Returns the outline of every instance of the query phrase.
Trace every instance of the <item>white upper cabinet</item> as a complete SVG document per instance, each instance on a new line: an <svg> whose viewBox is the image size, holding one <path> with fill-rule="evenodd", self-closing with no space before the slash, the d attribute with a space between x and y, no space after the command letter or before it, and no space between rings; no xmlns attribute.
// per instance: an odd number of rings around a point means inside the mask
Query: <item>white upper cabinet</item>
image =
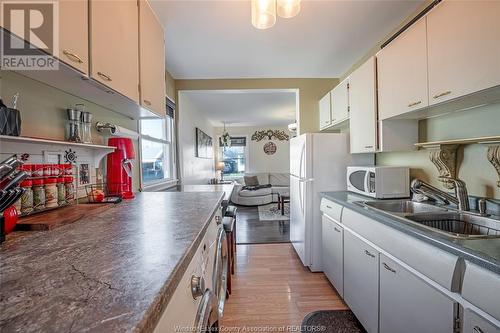
<svg viewBox="0 0 500 333"><path fill-rule="evenodd" d="M378 93L378 105L379 119L384 120L411 111L428 106L427 61L426 30L426 21L425 17L417 22L411 27L380 51L377 55Z"/></svg>
<svg viewBox="0 0 500 333"><path fill-rule="evenodd" d="M134 0L123 0L119 1L105 0L91 0L90 40L91 54L91 77L136 102L139 102L139 87L138 16L138 2Z"/></svg>
<svg viewBox="0 0 500 333"><path fill-rule="evenodd" d="M348 119L349 117L349 77L341 82L332 90L331 95L331 104L332 124L338 123Z"/></svg>
<svg viewBox="0 0 500 333"><path fill-rule="evenodd" d="M62 27L59 31L59 58L63 61L84 74L89 74L89 49L88 26L88 0L82 0L64 1L59 0L59 26Z"/></svg>
<svg viewBox="0 0 500 333"><path fill-rule="evenodd" d="M375 152L377 148L376 144L377 140L377 103L376 80L376 66L375 57L371 58L351 74L349 82L350 121L350 145L351 153L364 153Z"/></svg>
<svg viewBox="0 0 500 333"><path fill-rule="evenodd" d="M428 14L427 21L429 88L429 97L431 105L495 86L500 84L500 1L444 1Z"/></svg>
<svg viewBox="0 0 500 333"><path fill-rule="evenodd" d="M153 11L146 0L139 0L139 41L140 63L140 84L141 88L140 93L140 104L144 107L152 111L161 116L165 115L166 111L165 94L166 94L165 81L165 53L164 32Z"/></svg>
<svg viewBox="0 0 500 333"><path fill-rule="evenodd" d="M331 92L329 92L319 100L319 127L320 129L324 129L330 126L331 124Z"/></svg>

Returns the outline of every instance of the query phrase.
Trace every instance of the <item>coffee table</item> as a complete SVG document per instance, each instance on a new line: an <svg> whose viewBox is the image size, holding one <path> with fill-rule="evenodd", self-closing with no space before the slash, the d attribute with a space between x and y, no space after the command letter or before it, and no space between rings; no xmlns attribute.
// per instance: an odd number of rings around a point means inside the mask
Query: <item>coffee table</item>
<svg viewBox="0 0 500 333"><path fill-rule="evenodd" d="M278 194L278 209L281 209L281 215L284 215L284 204L286 203L290 203L290 195L288 194Z"/></svg>

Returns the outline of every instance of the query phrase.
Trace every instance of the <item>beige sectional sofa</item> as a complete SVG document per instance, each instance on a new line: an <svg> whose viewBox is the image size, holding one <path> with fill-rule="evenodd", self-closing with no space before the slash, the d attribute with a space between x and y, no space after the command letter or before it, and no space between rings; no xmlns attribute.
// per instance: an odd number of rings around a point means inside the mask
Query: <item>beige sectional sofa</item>
<svg viewBox="0 0 500 333"><path fill-rule="evenodd" d="M290 186L290 179L288 173L248 173L244 176L257 176L260 185L272 184L270 188L264 188L252 191L250 190L244 190L245 183L243 177L235 180L235 185L232 193L231 200L234 204L248 206L255 206L267 204L278 201L278 194L289 194Z"/></svg>

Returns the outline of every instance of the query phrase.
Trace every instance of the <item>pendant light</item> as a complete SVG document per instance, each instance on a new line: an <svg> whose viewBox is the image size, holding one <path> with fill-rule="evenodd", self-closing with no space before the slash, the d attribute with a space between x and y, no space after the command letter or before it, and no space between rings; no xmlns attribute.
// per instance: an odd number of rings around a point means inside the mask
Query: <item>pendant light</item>
<svg viewBox="0 0 500 333"><path fill-rule="evenodd" d="M226 125L224 121L223 123L223 132L221 136L221 139L223 147L230 147L231 145L231 139L230 135L226 129Z"/></svg>
<svg viewBox="0 0 500 333"><path fill-rule="evenodd" d="M260 29L267 29L271 27L275 24L276 20L276 0L252 0L251 3L252 24L255 28Z"/></svg>
<svg viewBox="0 0 500 333"><path fill-rule="evenodd" d="M300 12L301 6L301 0L277 0L277 10L278 16L282 17L283 18L291 18L295 16Z"/></svg>

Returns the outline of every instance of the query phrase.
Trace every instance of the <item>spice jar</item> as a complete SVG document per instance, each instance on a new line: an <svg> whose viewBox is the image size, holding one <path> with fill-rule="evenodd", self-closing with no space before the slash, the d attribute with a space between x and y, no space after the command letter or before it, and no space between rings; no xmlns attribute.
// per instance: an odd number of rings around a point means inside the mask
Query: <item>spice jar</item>
<svg viewBox="0 0 500 333"><path fill-rule="evenodd" d="M58 206L58 202L57 183L57 178L48 178L44 180L45 196L45 204L46 208L53 208Z"/></svg>
<svg viewBox="0 0 500 333"><path fill-rule="evenodd" d="M35 179L32 181L33 185L33 209L36 211L45 209L45 197L44 180L42 179Z"/></svg>
<svg viewBox="0 0 500 333"><path fill-rule="evenodd" d="M14 205L14 206L16 210L18 215L21 215L21 198L15 202Z"/></svg>
<svg viewBox="0 0 500 333"><path fill-rule="evenodd" d="M69 176L70 177L64 177L65 181L66 203L71 203L74 201L75 197L75 190L73 181L73 177Z"/></svg>
<svg viewBox="0 0 500 333"><path fill-rule="evenodd" d="M65 205L66 203L66 194L65 183L65 179L64 177L61 177L57 178L57 189L58 197L57 195L58 201L58 205L61 206Z"/></svg>
<svg viewBox="0 0 500 333"><path fill-rule="evenodd" d="M32 187L33 185L33 181L29 180L24 180L26 181L21 182L20 186L25 189L25 191L21 197L21 214L25 215L31 213L33 210L33 191Z"/></svg>

